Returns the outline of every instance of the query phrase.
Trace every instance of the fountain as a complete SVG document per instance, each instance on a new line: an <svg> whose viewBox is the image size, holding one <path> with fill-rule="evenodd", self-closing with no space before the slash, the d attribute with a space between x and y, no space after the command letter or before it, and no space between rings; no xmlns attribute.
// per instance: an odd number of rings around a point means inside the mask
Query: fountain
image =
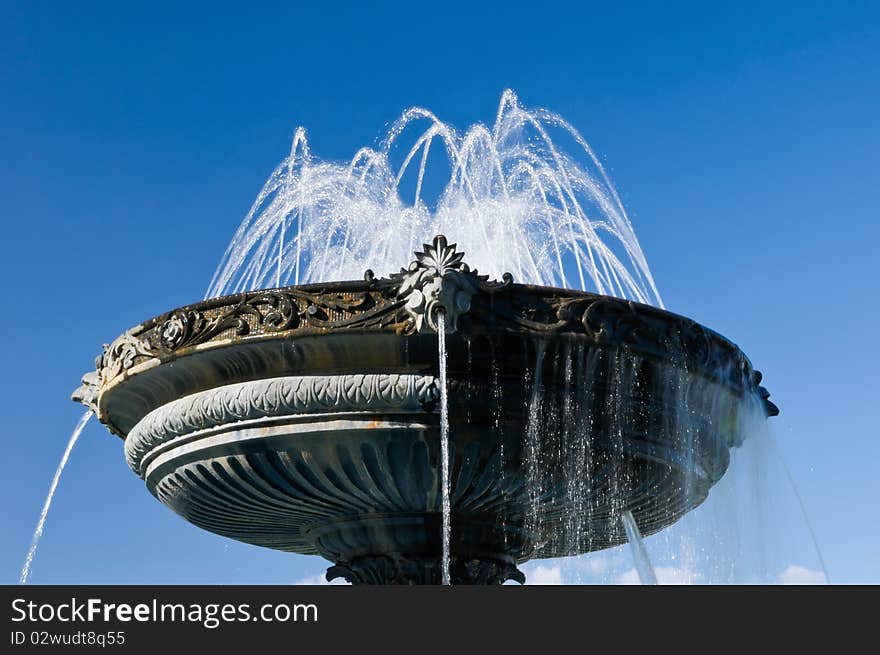
<svg viewBox="0 0 880 655"><path fill-rule="evenodd" d="M336 564L328 572L355 582L439 582L442 565L443 452L438 331L446 332L451 521L450 572L452 582L495 582L522 577L515 565L530 558L564 556L625 543L621 514L629 512L642 535L659 531L701 502L726 470L730 449L745 437L741 422L750 402L761 402L764 413L776 413L748 360L731 342L687 319L647 305L594 294L490 280L467 267L455 245L438 235L408 268L385 278L298 286L225 296L172 311L129 330L107 348L74 397L89 406L112 432L124 438L127 462L159 500L199 527L246 542L292 552L322 555ZM579 430L586 433L589 452L564 446ZM494 427L490 408L497 403L502 429ZM538 415L550 430L536 430L528 424ZM580 406L564 408L574 395ZM584 471L572 481L568 471Z"/></svg>
<svg viewBox="0 0 880 655"><path fill-rule="evenodd" d="M379 151L361 151L347 167L312 162L303 132L296 133L291 155L271 177L223 259L205 300L149 319L107 345L73 397L123 440L127 463L157 499L196 526L243 542L295 553L320 555L333 563L326 574L360 584L493 584L525 578L517 566L530 559L569 556L632 542L643 581L655 581L641 539L668 527L702 503L729 466L730 451L747 439L750 421L778 413L748 359L732 342L693 321L663 309L649 270L614 189L584 140L554 114L526 111L507 93L492 131L478 126L461 138L424 110L406 112ZM407 263L415 236L433 228L457 228L486 275L471 267L457 244L440 234L421 247L407 267L380 277L361 267L358 280L349 271L368 262ZM421 199L431 139L441 137L452 160L450 181L433 211ZM432 122L396 172L388 165L390 146L416 117ZM557 149L545 129L548 123L563 127L596 168L591 174ZM399 197L404 172L421 151L413 205L402 206ZM537 131L537 141L514 138L525 126ZM582 290L566 288L580 278Z"/></svg>

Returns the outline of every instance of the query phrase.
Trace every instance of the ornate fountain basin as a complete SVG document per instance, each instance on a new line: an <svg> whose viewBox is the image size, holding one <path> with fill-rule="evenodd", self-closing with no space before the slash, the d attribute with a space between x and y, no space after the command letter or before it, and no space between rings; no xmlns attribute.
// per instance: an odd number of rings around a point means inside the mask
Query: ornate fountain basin
<svg viewBox="0 0 880 655"><path fill-rule="evenodd" d="M435 583L439 581L441 506L437 320L445 320L448 352L452 525L452 582L492 583L523 578L515 565L531 558L561 556L605 548L627 540L618 515L628 509L645 535L661 530L701 503L727 468L730 449L742 438L743 405L757 401L768 415L778 413L745 355L730 341L688 319L650 306L587 293L490 281L467 268L455 247L438 236L407 269L384 279L305 285L227 296L176 309L130 329L106 348L73 397L89 406L113 433L123 438L127 462L156 498L196 526L240 541L290 552L322 555L335 564L327 573L361 583Z"/></svg>

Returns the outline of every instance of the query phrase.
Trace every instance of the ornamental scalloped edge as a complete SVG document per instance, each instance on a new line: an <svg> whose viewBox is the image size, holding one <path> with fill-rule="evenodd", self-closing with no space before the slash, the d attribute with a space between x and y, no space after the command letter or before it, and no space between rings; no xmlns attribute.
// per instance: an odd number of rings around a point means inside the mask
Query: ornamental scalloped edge
<svg viewBox="0 0 880 655"><path fill-rule="evenodd" d="M431 244L424 244L409 267L386 278L376 278L368 269L363 281L314 284L241 293L213 299L167 312L126 332L107 346L96 360L96 371L86 374L72 398L95 410L100 389L134 366L151 359L170 360L195 347L227 345L231 339L285 337L338 330L371 331L392 331L402 336L437 331L437 310L441 309L447 332L527 334L537 337L576 333L601 346L632 348L651 356L681 359L683 363L742 389L753 389L762 396L768 416L779 412L760 383L761 375L738 348L722 336L685 317L631 301L579 291L514 284L509 273L499 283L470 269L456 246L438 234Z"/></svg>

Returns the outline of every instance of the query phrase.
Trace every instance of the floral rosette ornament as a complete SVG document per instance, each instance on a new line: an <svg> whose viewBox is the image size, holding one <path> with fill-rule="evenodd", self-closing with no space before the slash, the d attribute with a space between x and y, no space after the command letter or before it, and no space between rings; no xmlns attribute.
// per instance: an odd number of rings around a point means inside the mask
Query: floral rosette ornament
<svg viewBox="0 0 880 655"><path fill-rule="evenodd" d="M458 319L470 309L472 296L480 289L485 278L479 276L463 262L464 253L456 251L457 244L448 244L445 236L437 235L431 244L423 244L423 251L415 253L416 259L408 267L392 277L400 281L397 297L406 298L405 309L411 318L417 332L438 331L438 317L442 316L446 333L454 333L457 329Z"/></svg>

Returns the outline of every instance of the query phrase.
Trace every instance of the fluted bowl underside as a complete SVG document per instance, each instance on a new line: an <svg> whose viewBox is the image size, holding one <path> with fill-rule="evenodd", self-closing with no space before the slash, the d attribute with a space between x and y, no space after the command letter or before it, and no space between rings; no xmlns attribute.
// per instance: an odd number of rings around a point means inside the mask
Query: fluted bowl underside
<svg viewBox="0 0 880 655"><path fill-rule="evenodd" d="M128 435L125 449L130 464L158 499L201 528L249 543L294 552L319 553L336 562L388 549L388 543L408 553L436 554L441 494L436 380L431 376L371 374L332 376L291 376L234 384L186 396L149 413ZM707 402L724 415L682 425L665 399L630 391L611 403L626 403L628 415L619 422L607 399L619 392L587 379L576 383L593 390L577 394L584 406L575 406L550 384L482 385L471 380L451 382L451 495L457 547L462 557L526 559L574 554L619 544L626 538L616 519L624 508L631 510L645 533L658 531L701 502L727 466L727 444L736 438L738 398L699 398L698 384L684 390L695 409L708 412ZM712 418L729 423L728 429L709 429ZM541 430L534 427L535 415L544 416Z"/></svg>

